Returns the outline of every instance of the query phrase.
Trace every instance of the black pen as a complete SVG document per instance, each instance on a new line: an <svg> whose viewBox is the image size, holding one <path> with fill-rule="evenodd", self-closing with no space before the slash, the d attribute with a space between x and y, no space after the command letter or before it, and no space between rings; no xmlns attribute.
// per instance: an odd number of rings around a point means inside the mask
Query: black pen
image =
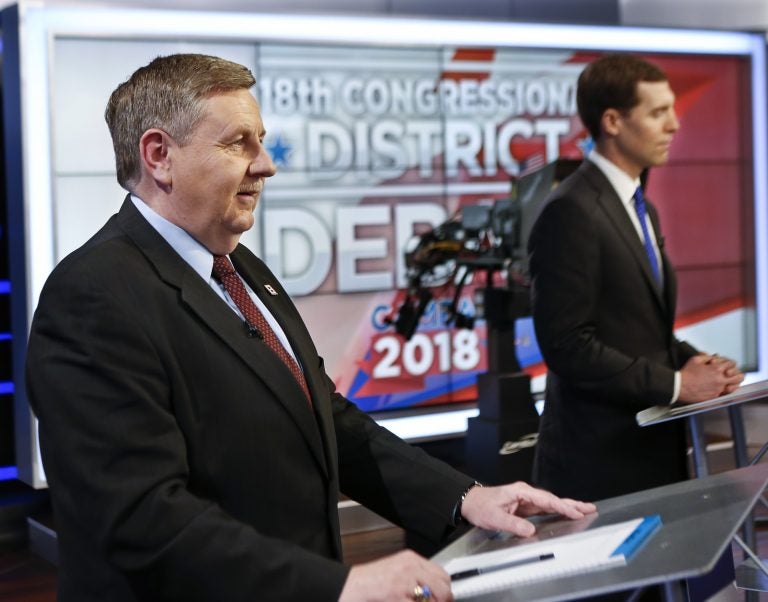
<svg viewBox="0 0 768 602"><path fill-rule="evenodd" d="M541 561L554 559L554 553L547 553L536 556L518 559L511 561L490 566L476 568L458 572L450 575L451 580L455 581L472 577L487 573L516 567Z"/></svg>

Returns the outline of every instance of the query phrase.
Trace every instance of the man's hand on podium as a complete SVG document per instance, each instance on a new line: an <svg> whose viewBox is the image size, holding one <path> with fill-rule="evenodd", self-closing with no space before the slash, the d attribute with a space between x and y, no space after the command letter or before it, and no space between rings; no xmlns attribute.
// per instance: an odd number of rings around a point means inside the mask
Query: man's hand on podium
<svg viewBox="0 0 768 602"><path fill-rule="evenodd" d="M547 513L559 514L568 518L576 519L597 511L594 504L558 497L547 491L533 487L523 482L514 483L492 487L473 487L467 494L462 504L461 511L463 518L473 525L486 529L510 532L521 537L528 537L535 533L534 525L523 517Z"/></svg>
<svg viewBox="0 0 768 602"><path fill-rule="evenodd" d="M453 600L450 587L450 578L442 567L410 551L406 550L373 562L352 566L340 598L340 602L354 601L427 600L431 602L449 602ZM523 517L552 512L575 520L596 511L594 504L558 497L544 490L535 488L522 481L501 486L487 487L474 486L468 491L462 502L461 513L464 519L476 526L491 530L507 531L519 536L526 537L535 534L535 526Z"/></svg>
<svg viewBox="0 0 768 602"><path fill-rule="evenodd" d="M699 354L689 359L680 371L681 377L681 387L678 402L687 404L708 400L735 391L744 379L744 375L738 368L734 361L717 355Z"/></svg>
<svg viewBox="0 0 768 602"><path fill-rule="evenodd" d="M351 569L338 602L386 602L395 601L412 602L419 600L433 602L449 602L453 600L450 583L450 578L443 568L410 550L405 550L378 560L362 564L354 565Z"/></svg>

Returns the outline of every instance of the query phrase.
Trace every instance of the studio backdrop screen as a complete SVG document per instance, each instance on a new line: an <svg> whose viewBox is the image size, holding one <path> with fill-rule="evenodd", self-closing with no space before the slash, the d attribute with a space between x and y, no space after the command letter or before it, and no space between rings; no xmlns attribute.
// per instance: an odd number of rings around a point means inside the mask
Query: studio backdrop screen
<svg viewBox="0 0 768 602"><path fill-rule="evenodd" d="M200 44L183 49L227 56L252 68L267 132L265 143L279 171L268 181L258 211L257 227L244 241L267 262L296 301L340 391L365 410L374 411L474 400L476 375L487 370L486 324L480 319L473 330L445 324L452 288L438 289L413 337L405 341L386 320L397 310L407 283L403 249L414 234L443 223L465 205L510 198L512 180L560 157L581 159L591 143L577 115L575 96L577 75L596 53L515 49L389 48L283 44L224 45ZM667 248L680 273L679 325L687 326L686 337L734 357L749 370L756 368L756 345L746 334L755 305L755 268L753 195L749 60L740 57L643 55L668 71L682 127L673 145L669 165L651 172L647 192L661 210ZM54 120L54 222L57 261L83 243L120 205L124 194L117 189L109 136L101 116L110 90L152 56L181 50L180 45L141 41L62 40L57 43L52 95ZM529 319L518 322L518 354L523 366L536 376L544 371ZM464 314L475 315L473 282L466 286L459 306Z"/></svg>
<svg viewBox="0 0 768 602"><path fill-rule="evenodd" d="M181 51L213 54L242 63L253 71L267 133L265 144L279 170L267 183L257 210L257 225L241 241L266 261L296 301L338 390L368 412L466 404L476 399L475 377L487 370L486 324L480 319L471 330L446 325L446 304L454 293L450 287L437 290L414 336L406 341L387 322L402 300L407 281L403 254L409 239L454 217L464 206L510 198L514 180L560 158L581 159L592 146L576 112L576 80L584 65L606 51L629 50L660 65L669 75L681 124L667 166L651 170L646 191L661 212L665 245L679 273L678 334L696 345L729 355L754 374L766 372L756 331L765 311L765 181L765 138L764 95L764 38L745 34L376 19L309 18L152 11L27 8L21 47L26 290L29 321L45 278L56 263L88 239L120 205L126 193L116 184L113 152L103 113L110 92L136 69L157 56ZM545 371L529 318L517 323L517 357L540 391ZM462 312L473 316L476 282L469 281L458 304Z"/></svg>

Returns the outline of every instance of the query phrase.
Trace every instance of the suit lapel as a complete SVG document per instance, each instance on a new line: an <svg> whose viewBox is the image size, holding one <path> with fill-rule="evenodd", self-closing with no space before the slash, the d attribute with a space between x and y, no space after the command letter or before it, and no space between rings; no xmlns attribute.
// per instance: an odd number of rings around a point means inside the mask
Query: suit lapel
<svg viewBox="0 0 768 602"><path fill-rule="evenodd" d="M118 215L118 223L131 238L155 267L161 279L169 285L179 289L183 302L209 326L247 365L273 393L275 397L286 409L306 439L322 470L328 475L325 451L316 422L303 393L288 369L278 357L260 340L249 337L243 321L217 296L208 283L202 280L146 221L127 198ZM282 326L283 321L276 315Z"/></svg>
<svg viewBox="0 0 768 602"><path fill-rule="evenodd" d="M331 466L335 465L334 446L330 442L335 441L332 435L333 421L330 404L323 397L323 391L327 395L325 383L319 381L325 378L325 372L316 365L319 361L319 357L309 334L288 295L272 274L266 267L259 269L260 262L247 260L250 252L240 244L230 256L239 274L244 278L280 325L304 371L320 430L326 443L326 450L329 454L328 460Z"/></svg>
<svg viewBox="0 0 768 602"><path fill-rule="evenodd" d="M663 297L661 288L654 277L645 248L621 200L603 173L592 162L587 161L584 168L586 177L597 191L597 197L598 203L614 225L616 230L631 252L654 298L663 312L667 314L667 306Z"/></svg>

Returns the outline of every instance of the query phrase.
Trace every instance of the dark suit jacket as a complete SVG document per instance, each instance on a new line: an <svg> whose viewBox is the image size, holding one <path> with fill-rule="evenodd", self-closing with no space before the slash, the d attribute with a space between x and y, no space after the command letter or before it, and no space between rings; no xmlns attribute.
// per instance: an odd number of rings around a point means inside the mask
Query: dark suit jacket
<svg viewBox="0 0 768 602"><path fill-rule="evenodd" d="M669 403L673 394L674 374L697 350L673 337L673 327L676 290L675 274L661 248L664 272L664 291L655 284L644 247L616 192L602 172L588 160L553 192L534 226L529 241L533 317L538 341L548 368L546 395L535 459L533 481L562 495L595 500L686 479L685 434L680 421L644 428L636 426L635 413L652 405ZM655 208L649 202L648 210L658 241L663 241Z"/></svg>
<svg viewBox="0 0 768 602"><path fill-rule="evenodd" d="M258 295L268 283L280 294L261 296L284 330L306 374L314 411L286 366L257 338L248 337L242 321L180 257L128 201L90 241L59 264L44 287L31 330L26 374L30 400L40 420L40 441L51 492L60 547L59 600L113 602L148 600L336 600L349 570L342 565L337 506L339 490L418 534L437 541L448 527L455 502L472 480L409 446L381 428L335 391L295 306L265 265L241 245L230 255L236 267Z"/></svg>

